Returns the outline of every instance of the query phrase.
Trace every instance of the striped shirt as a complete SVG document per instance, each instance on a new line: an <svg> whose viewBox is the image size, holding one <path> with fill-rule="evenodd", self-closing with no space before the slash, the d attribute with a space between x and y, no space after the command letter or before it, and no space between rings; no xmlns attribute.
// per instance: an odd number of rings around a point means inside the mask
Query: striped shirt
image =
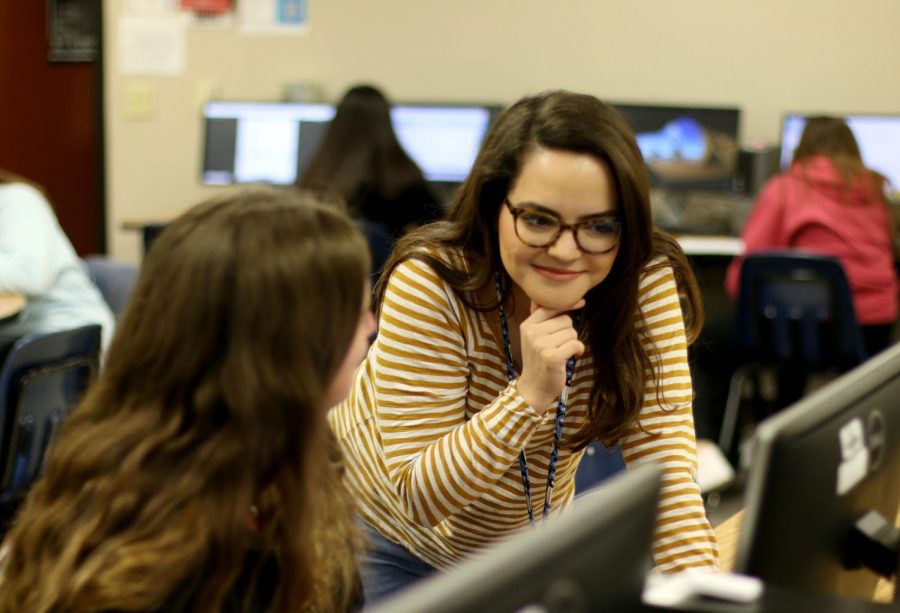
<svg viewBox="0 0 900 613"><path fill-rule="evenodd" d="M504 346L494 332L497 312L479 313L469 308L430 266L417 260L406 260L393 271L384 296L377 338L357 373L349 398L329 412L329 420L341 444L347 465L345 479L362 518L389 539L406 547L416 556L438 568L450 567L494 540L529 525L518 460L521 449L526 451L536 515L540 515L552 443L555 411L538 412L526 403L508 379ZM639 419L620 443L627 467L653 461L663 466L663 483L653 550L657 567L669 572L691 567L715 567L719 551L695 480L696 454L691 402L692 392L683 319L672 269L661 267L643 276L640 287L640 326L647 328L657 351L648 351L661 380L648 385ZM591 383L592 362L588 352L576 362L562 439L572 435L586 419ZM583 452L560 446L551 515L568 506L574 497L574 476ZM666 406L661 406L656 384L661 385Z"/></svg>

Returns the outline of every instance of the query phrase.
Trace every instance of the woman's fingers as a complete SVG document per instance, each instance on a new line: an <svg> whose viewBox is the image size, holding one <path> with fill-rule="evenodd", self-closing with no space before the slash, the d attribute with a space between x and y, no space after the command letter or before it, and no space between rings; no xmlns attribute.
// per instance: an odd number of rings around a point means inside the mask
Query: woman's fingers
<svg viewBox="0 0 900 613"><path fill-rule="evenodd" d="M523 366L517 389L531 406L539 410L545 410L555 398L559 396L565 383L566 363L571 357L582 355L586 348L579 339L568 310L559 310L547 309L532 302L532 313L521 325L520 332ZM573 305L573 309L581 308L584 304L583 298Z"/></svg>

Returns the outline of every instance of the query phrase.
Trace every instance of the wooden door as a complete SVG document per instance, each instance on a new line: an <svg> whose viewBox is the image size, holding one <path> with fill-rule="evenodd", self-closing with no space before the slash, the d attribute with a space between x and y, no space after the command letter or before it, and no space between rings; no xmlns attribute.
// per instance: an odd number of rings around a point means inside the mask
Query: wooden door
<svg viewBox="0 0 900 613"><path fill-rule="evenodd" d="M102 144L102 73L100 61L61 62L48 60L47 5L66 7L60 0L0 0L0 167L26 178L44 187L55 209L61 224L78 252L83 255L105 251ZM78 0L78 10L95 10L98 25L102 0Z"/></svg>

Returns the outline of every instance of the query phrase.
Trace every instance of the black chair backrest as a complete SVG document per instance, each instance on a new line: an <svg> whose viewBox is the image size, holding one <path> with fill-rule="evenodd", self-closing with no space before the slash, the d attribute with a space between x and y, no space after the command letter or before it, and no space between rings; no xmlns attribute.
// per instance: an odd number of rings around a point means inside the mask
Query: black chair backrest
<svg viewBox="0 0 900 613"><path fill-rule="evenodd" d="M770 251L750 254L742 262L739 298L736 311L734 340L736 353L744 361L755 360L772 364L799 364L809 368L847 370L861 363L866 358L861 331L854 310L851 290L844 270L837 258L796 251Z"/></svg>
<svg viewBox="0 0 900 613"><path fill-rule="evenodd" d="M73 329L52 333L27 335L18 340L9 351L0 371L0 417L2 425L0 440L0 475L0 498L9 498L28 488L41 474L46 453L59 431L60 424L80 400L98 371L101 339L100 325L89 325Z"/></svg>

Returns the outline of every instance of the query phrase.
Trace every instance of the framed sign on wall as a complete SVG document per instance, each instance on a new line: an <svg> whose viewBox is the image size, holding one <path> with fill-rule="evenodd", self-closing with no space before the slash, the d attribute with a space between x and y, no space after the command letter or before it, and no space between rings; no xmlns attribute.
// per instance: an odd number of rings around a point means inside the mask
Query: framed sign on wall
<svg viewBox="0 0 900 613"><path fill-rule="evenodd" d="M100 39L100 0L46 0L47 12L47 26L48 60L52 62L91 62L98 58Z"/></svg>

